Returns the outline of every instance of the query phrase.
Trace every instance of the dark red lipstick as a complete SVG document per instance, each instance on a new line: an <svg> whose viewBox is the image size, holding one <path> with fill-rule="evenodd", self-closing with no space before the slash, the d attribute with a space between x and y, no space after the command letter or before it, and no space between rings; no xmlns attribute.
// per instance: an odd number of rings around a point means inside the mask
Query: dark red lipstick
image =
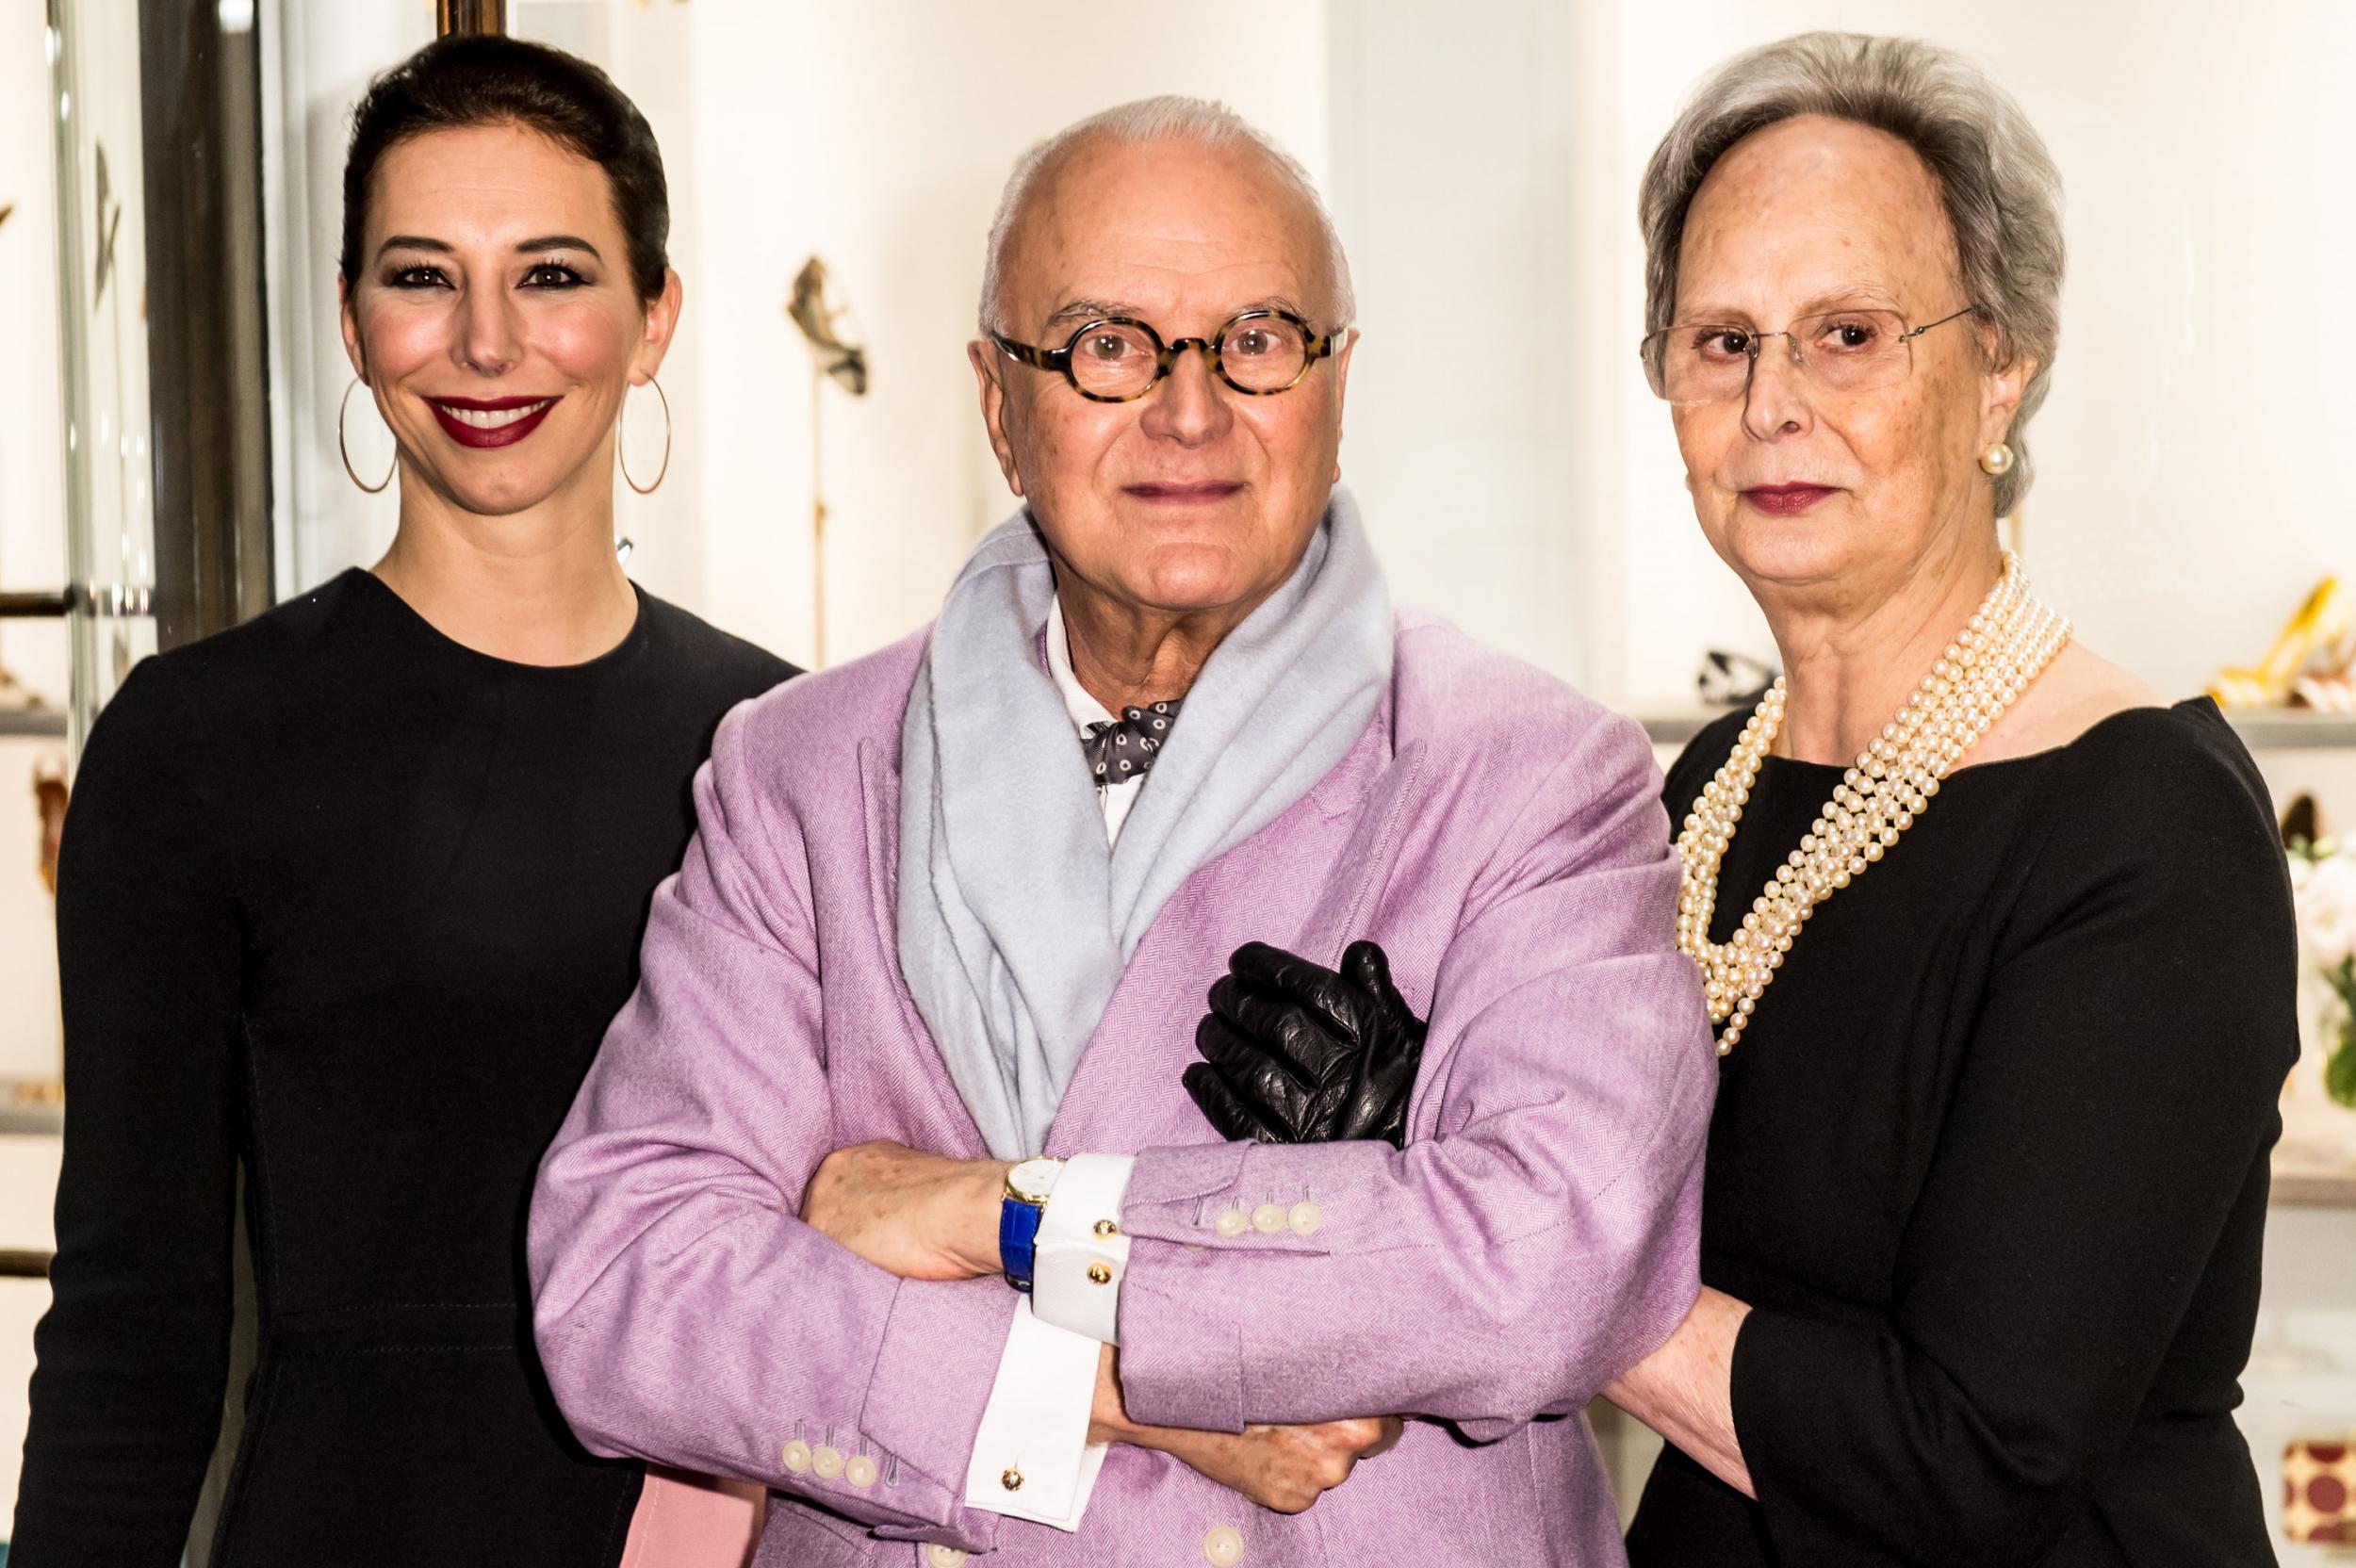
<svg viewBox="0 0 2356 1568"><path fill-rule="evenodd" d="M1754 487L1742 491L1742 497L1755 507L1771 514L1786 516L1803 514L1827 497L1837 493L1834 487L1804 483L1785 483Z"/></svg>
<svg viewBox="0 0 2356 1568"><path fill-rule="evenodd" d="M560 400L561 397L537 398L525 396L496 399L434 398L426 400L446 433L462 445L475 449L498 449L519 443L536 430Z"/></svg>

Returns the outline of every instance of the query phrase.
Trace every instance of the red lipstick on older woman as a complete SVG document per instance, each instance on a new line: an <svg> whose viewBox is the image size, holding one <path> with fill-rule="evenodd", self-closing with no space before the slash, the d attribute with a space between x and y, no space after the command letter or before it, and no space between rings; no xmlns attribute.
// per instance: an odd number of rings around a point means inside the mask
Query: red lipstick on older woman
<svg viewBox="0 0 2356 1568"><path fill-rule="evenodd" d="M1836 493L1835 487L1806 483L1784 483L1748 488L1742 492L1742 497L1758 509L1775 515L1794 515L1804 513L1827 497Z"/></svg>

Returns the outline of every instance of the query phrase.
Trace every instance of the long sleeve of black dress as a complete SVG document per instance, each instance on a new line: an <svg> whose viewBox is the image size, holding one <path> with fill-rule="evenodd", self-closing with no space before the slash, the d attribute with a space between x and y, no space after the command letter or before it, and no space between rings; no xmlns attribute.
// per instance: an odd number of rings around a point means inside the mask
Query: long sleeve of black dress
<svg viewBox="0 0 2356 1568"><path fill-rule="evenodd" d="M176 1564L220 1425L229 1352L240 936L211 810L194 784L205 742L169 662L149 660L136 669L94 728L83 759L61 845L57 915L70 1102L57 1209L54 1303L39 1332L31 1400L41 1415L42 1442L28 1448L17 1525L17 1561L39 1568L45 1539L77 1542L75 1560L126 1565Z"/></svg>
<svg viewBox="0 0 2356 1568"><path fill-rule="evenodd" d="M1759 1497L1753 1507L1672 1453L1629 1539L1633 1560L1649 1563L2237 1565L2267 1560L2256 1477L2231 1416L2256 1313L2269 1152L2282 1081L2296 1053L2296 941L2285 871L2263 785L2233 734L2204 703L2120 714L2057 752L1961 772L1888 858L1817 912L1726 1067L1705 1198L1704 1280L1753 1303L1731 1361L1733 1420ZM1735 839L1754 838L1731 906L1791 847L1839 771L1774 762ZM1677 784L1695 789L1714 756L1680 767Z"/></svg>

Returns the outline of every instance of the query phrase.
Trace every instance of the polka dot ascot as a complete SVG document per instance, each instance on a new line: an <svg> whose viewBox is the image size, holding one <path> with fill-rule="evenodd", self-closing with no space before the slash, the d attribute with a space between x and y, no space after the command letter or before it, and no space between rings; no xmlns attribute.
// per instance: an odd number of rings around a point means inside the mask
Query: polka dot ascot
<svg viewBox="0 0 2356 1568"><path fill-rule="evenodd" d="M1178 715L1182 702L1173 699L1142 707L1125 707L1119 721L1089 723L1081 743L1091 773L1099 787L1114 787L1147 775Z"/></svg>
<svg viewBox="0 0 2356 1568"><path fill-rule="evenodd" d="M1848 769L1801 841L1765 885L1726 944L1710 941L1721 865L1785 713L1786 682L1778 677L1687 816L1676 845L1682 871L1677 945L1700 966L1720 1056L1729 1054L1815 907L1883 858L1923 811L1955 764L2037 677L2070 637L2070 626L2031 593L2017 557L2007 550L2002 579L1891 722Z"/></svg>

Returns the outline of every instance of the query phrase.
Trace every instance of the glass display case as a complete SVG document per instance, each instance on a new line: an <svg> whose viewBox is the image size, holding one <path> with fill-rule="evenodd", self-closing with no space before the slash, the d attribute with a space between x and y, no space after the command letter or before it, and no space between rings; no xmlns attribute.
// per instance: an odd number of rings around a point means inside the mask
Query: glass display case
<svg viewBox="0 0 2356 1568"><path fill-rule="evenodd" d="M148 310L148 242L144 172L139 5L136 0L49 0L47 33L56 129L59 326L66 449L65 493L70 583L57 594L55 610L69 618L72 645L70 711L74 748L136 662L157 648L153 608L155 540Z"/></svg>

